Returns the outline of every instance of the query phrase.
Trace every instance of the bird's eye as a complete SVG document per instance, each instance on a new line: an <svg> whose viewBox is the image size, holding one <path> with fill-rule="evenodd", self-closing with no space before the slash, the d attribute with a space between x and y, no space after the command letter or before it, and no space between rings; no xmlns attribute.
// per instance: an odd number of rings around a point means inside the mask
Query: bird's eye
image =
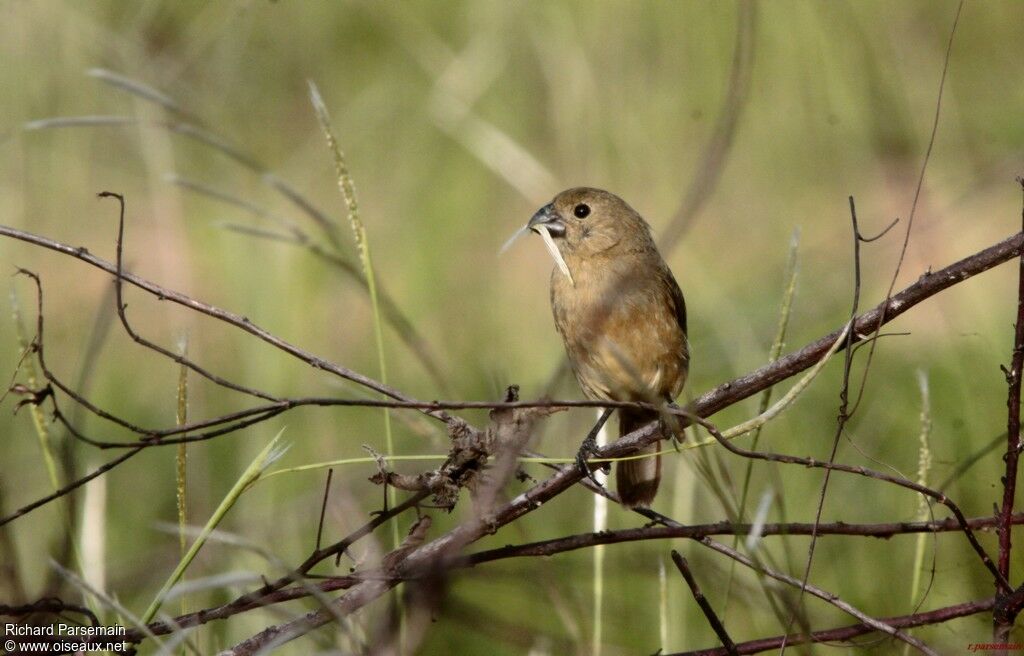
<svg viewBox="0 0 1024 656"><path fill-rule="evenodd" d="M591 210L589 206L583 203L575 205L573 212L576 217L581 218L585 218L590 214Z"/></svg>

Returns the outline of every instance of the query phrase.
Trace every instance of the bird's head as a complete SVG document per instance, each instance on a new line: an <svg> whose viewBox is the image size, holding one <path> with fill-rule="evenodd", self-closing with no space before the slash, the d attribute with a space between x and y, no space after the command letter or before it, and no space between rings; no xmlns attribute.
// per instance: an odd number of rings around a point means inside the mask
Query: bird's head
<svg viewBox="0 0 1024 656"><path fill-rule="evenodd" d="M647 247L653 244L648 225L637 212L619 197L609 192L595 188L579 187L561 192L549 203L536 212L526 227L538 233L545 229L549 233L561 254L567 257L585 257L618 249L632 250Z"/></svg>

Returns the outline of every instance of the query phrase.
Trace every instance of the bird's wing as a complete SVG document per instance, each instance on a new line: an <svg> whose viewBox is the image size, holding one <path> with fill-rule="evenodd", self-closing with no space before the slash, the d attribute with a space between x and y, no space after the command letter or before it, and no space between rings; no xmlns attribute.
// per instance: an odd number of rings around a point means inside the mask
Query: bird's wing
<svg viewBox="0 0 1024 656"><path fill-rule="evenodd" d="M666 267L665 274L666 282L669 289L672 302L678 324L683 334L687 336L687 319L685 301L681 290L670 270Z"/></svg>

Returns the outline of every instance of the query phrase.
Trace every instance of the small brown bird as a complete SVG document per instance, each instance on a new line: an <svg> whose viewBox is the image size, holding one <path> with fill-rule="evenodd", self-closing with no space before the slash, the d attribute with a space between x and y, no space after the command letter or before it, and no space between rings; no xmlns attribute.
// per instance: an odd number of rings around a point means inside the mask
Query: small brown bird
<svg viewBox="0 0 1024 656"><path fill-rule="evenodd" d="M565 190L534 214L527 227L543 236L560 266L552 271L550 297L556 328L562 337L574 373L586 397L595 400L673 402L686 382L689 360L685 306L682 292L656 247L648 225L632 207L611 192L583 187ZM616 465L617 493L627 507L647 507L653 502L660 480L660 456L622 461ZM619 410L620 436L631 432L658 418L657 411ZM607 409L582 446L577 460L589 475L586 458L596 447L595 436L612 411ZM657 452L657 442L643 449L641 453Z"/></svg>

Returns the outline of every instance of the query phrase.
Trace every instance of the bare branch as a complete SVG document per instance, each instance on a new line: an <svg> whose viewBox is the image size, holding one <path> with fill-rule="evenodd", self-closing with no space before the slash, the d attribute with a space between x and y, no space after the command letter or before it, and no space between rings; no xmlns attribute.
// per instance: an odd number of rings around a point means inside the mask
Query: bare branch
<svg viewBox="0 0 1024 656"><path fill-rule="evenodd" d="M849 626L813 632L807 635L796 634L755 640L737 644L736 647L739 654L754 654L777 649L784 644L793 645L815 643L846 642L863 635L874 633L876 629L864 623L860 623ZM901 629L939 623L988 611L995 605L995 597L988 599L968 602L910 615L882 618L878 620L891 627ZM663 656L728 656L728 652L721 648L714 648L668 654Z"/></svg>
<svg viewBox="0 0 1024 656"><path fill-rule="evenodd" d="M1004 369L1008 385L1007 406L1008 410L1006 451L1003 457L1006 472L1002 478L1003 492L1002 504L999 513L1000 522L998 567L1005 580L1009 580L1012 540L1010 519L1013 513L1018 472L1018 459L1022 449L1020 416L1021 410L1021 382L1024 365L1024 255L1019 261L1017 311L1011 365L1009 371ZM994 613L994 642L1005 643L1009 641L1009 635L1021 606L1013 604L1007 605L1002 598L1011 592L1008 586L996 590L999 612ZM1022 207L1022 230L1024 230L1024 207ZM1024 178L1018 178L1018 182L1024 189Z"/></svg>
<svg viewBox="0 0 1024 656"><path fill-rule="evenodd" d="M919 640L882 621L872 618L850 604L840 599L837 595L808 584L786 574L772 570L756 563L746 556L721 543L716 542L708 538L702 538L699 542L715 551L725 555L754 570L778 581L791 585L840 609L857 618L861 623L887 634L915 648L922 653L931 656L939 655Z"/></svg>
<svg viewBox="0 0 1024 656"><path fill-rule="evenodd" d="M373 390L395 400L406 401L413 400L397 390L347 368L321 358L274 335L250 321L247 317L201 302L179 292L168 289L130 273L123 273L122 279L137 287L150 293L160 300L167 300L216 319L249 333L316 369L323 370ZM47 238L6 226L0 226L0 235L17 239L71 256L116 276L119 272L115 265L91 254L85 248L75 248ZM430 416L446 422L452 418L442 410L425 411Z"/></svg>
<svg viewBox="0 0 1024 656"><path fill-rule="evenodd" d="M673 523L667 525L613 530L596 533L585 533L517 545L509 545L467 555L463 561L467 567L493 561L519 557L548 556L603 544L614 544L647 540L674 539L683 538L698 539L705 536L722 535L746 536L751 534L753 524L723 521L710 524L684 525ZM840 522L818 524L818 535L829 535L857 536L887 539L897 535L958 531L963 530L955 518L922 522L901 522L864 524ZM758 535L765 537L784 535L811 535L814 523L765 523L758 529ZM970 518L965 522L974 530L996 528L1000 519L993 517ZM1013 525L1024 525L1024 513L1014 513L1012 521Z"/></svg>
<svg viewBox="0 0 1024 656"><path fill-rule="evenodd" d="M968 540L971 546L978 555L983 564L992 574L998 586L1007 586L1006 581L986 551L981 545L958 505L942 493L899 476L886 474L858 466L847 465L840 463L819 461L814 459L766 452L754 452L737 446L725 439L714 425L699 417L691 416L692 420L707 429L724 448L737 455L766 461L800 465L855 474L894 484L926 496L947 507L953 514Z"/></svg>

